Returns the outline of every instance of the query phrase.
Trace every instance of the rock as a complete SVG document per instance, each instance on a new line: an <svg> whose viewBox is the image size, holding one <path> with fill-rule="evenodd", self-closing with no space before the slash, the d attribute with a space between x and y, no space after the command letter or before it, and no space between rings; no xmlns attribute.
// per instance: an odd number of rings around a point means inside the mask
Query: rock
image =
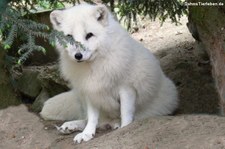
<svg viewBox="0 0 225 149"><path fill-rule="evenodd" d="M21 103L21 101L17 98L18 96L15 92L11 84L10 83L9 75L5 68L4 64L5 64L4 58L5 54L4 56L4 50L0 48L0 109L5 108L12 105L17 105Z"/></svg>
<svg viewBox="0 0 225 149"><path fill-rule="evenodd" d="M56 122L50 122L42 121L38 116L27 111L27 108L23 105L15 107L11 107L0 111L0 148L5 149L29 149L33 148L54 149L59 149L63 148L70 149L146 149L156 149L154 148L163 149L179 149L184 148L197 149L201 148L214 149L225 148L225 125L224 127L225 120L223 117L208 115L191 115L169 116L164 116L154 117L140 121L136 121L125 127L109 132L98 130L94 139L88 142L83 142L80 144L73 144L73 137L78 133L74 133L69 135L60 135L53 126Z"/></svg>
<svg viewBox="0 0 225 149"><path fill-rule="evenodd" d="M146 147L154 149L156 148L161 149L179 149L183 148L196 149L203 148L212 149L225 148L225 130L223 124L225 120L224 118L216 116L202 115L181 115L176 117L170 116L172 117L167 116L153 117L142 121L138 121L131 124L121 129L116 130L98 137L93 140L89 142L80 144L75 146L75 148L83 149L88 148L94 148L103 149L107 148L118 149L127 149L125 148L134 149L143 149Z"/></svg>
<svg viewBox="0 0 225 149"><path fill-rule="evenodd" d="M225 32L224 28L225 20L225 8L221 6L216 6L212 7L189 7L189 24L188 22L189 29L193 36L194 37L195 37L197 41L201 42L204 48L207 52L210 58L210 60L212 67L212 71L215 82L216 88L219 95L220 101L221 102L217 104L221 106L221 114L225 115L225 72L224 74L225 66ZM190 2L196 3L200 2L204 2L204 0L191 0Z"/></svg>
<svg viewBox="0 0 225 149"><path fill-rule="evenodd" d="M31 107L32 110L36 112L40 112L42 108L43 104L47 99L60 93L68 90L67 82L64 81L60 76L57 65L52 64L54 65L42 66L27 66L22 68L22 72L20 73L16 73L20 75L14 76L15 81L14 86L21 94L26 96L26 97L30 98L30 102L34 101L33 105ZM14 74L16 74L15 71Z"/></svg>
<svg viewBox="0 0 225 149"><path fill-rule="evenodd" d="M42 90L38 96L36 98L34 102L31 107L32 111L37 113L41 111L45 101L47 101L48 98L49 100L49 93L45 90L47 89L42 89Z"/></svg>
<svg viewBox="0 0 225 149"><path fill-rule="evenodd" d="M16 89L24 95L29 97L34 98L38 96L42 88L41 85L40 81L37 78L39 73L38 71L34 71L31 69L23 69L23 71L20 77L17 78L17 80L14 85L15 85Z"/></svg>
<svg viewBox="0 0 225 149"><path fill-rule="evenodd" d="M23 105L22 105L15 107L11 107L0 111L0 148L5 149L24 149L41 148L45 149L50 146L52 142L56 139L53 134L47 132L43 129L44 127L39 118L33 114L27 111L27 108Z"/></svg>
<svg viewBox="0 0 225 149"><path fill-rule="evenodd" d="M55 65L43 66L39 66L38 69L40 69L40 73L38 77L39 81L40 80L42 87L43 88L47 91L50 97L51 97L60 93L68 90L68 84L60 75L60 73L58 69L58 65L56 63Z"/></svg>

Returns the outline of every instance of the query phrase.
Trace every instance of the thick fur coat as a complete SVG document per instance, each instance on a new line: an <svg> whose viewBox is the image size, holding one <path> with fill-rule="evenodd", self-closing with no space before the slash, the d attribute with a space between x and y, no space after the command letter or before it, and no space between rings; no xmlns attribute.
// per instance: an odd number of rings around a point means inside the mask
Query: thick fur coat
<svg viewBox="0 0 225 149"><path fill-rule="evenodd" d="M46 119L59 120L74 120L63 124L58 130L63 133L69 133L78 130L84 130L75 136L74 141L80 143L82 140L87 141L91 139L95 133L96 128L101 123L108 123L113 127L123 127L129 124L133 121L150 117L155 116L171 114L177 106L178 102L176 88L172 81L166 77L162 70L158 61L151 52L129 36L129 35L114 18L107 8L103 5L96 5L83 4L64 10L56 10L51 13L50 18L55 30L61 31L68 36L72 36L75 41L80 44L68 44L66 48L57 43L57 48L60 54L60 67L63 77L70 82L72 87L71 91L58 95L49 99L45 104L41 113L41 116Z"/></svg>

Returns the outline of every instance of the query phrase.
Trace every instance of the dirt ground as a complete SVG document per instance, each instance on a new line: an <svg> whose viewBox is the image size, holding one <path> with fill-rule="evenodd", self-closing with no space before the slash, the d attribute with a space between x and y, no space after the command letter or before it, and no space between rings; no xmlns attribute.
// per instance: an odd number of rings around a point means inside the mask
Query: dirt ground
<svg viewBox="0 0 225 149"><path fill-rule="evenodd" d="M195 43L186 26L187 19L182 17L181 21L182 25L176 26L168 21L164 23L162 27L158 21L152 22L148 21L144 21L138 31L131 35L138 40L151 50L160 60L162 68L165 72L176 84L179 92L180 104L174 116L166 116L150 118L139 122L135 122L125 128L107 132L99 131L94 139L86 143L78 144L73 144L72 140L75 134L67 135L59 135L53 125L61 122L47 122L40 119L36 114L28 112L26 107L22 105L15 107L11 107L0 111L0 149L59 149L63 148L70 149L154 149L178 149L182 148L199 149L220 149L225 148L225 118L219 116L219 104L212 77L211 76L211 68L209 60L206 54L201 46Z"/></svg>

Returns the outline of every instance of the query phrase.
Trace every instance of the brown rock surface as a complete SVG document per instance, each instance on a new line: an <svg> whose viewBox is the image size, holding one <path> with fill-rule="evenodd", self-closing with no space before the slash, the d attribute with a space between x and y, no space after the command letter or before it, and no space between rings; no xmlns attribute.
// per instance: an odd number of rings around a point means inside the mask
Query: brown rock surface
<svg viewBox="0 0 225 149"><path fill-rule="evenodd" d="M183 148L198 149L200 148L205 149L214 149L225 148L225 118L217 116L203 115L186 115L174 116L156 117L133 123L127 127L105 134L101 132L97 133L97 137L87 143L77 144L73 144L72 140L75 134L67 135L59 135L53 127L50 122L43 124L43 121L39 119L39 117L31 113L29 113L24 105L21 105L16 107L12 107L0 111L0 148L3 149L63 149L61 148L70 149L143 149L147 148L170 149L179 149Z"/></svg>
<svg viewBox="0 0 225 149"><path fill-rule="evenodd" d="M193 36L199 38L203 47L208 53L211 62L213 75L215 82L218 94L219 94L221 109L221 113L225 115L225 9L224 4L225 5L224 1L217 1L218 3L223 4L223 6L210 6L204 7L206 6L189 7L189 30L192 32ZM190 2L196 3L201 2L208 2L204 0L190 0Z"/></svg>

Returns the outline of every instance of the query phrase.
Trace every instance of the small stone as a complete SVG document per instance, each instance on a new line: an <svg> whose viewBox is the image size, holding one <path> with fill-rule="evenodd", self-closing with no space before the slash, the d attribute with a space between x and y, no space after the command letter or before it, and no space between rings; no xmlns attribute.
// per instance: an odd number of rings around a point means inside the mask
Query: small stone
<svg viewBox="0 0 225 149"><path fill-rule="evenodd" d="M181 33L183 32L178 31L174 34L177 35L183 34Z"/></svg>

